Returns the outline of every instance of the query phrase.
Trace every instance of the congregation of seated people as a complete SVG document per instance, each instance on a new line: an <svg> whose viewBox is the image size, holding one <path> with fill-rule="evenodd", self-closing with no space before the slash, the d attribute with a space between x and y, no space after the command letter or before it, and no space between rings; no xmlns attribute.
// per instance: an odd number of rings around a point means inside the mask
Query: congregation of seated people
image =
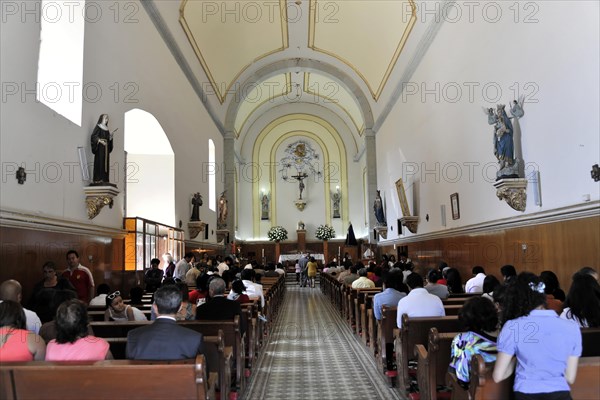
<svg viewBox="0 0 600 400"><path fill-rule="evenodd" d="M189 359L203 352L202 334L176 324L175 321L212 320L232 320L236 316L241 316L241 304L256 301L264 308L264 291L259 279L263 276L278 277L284 272L281 265L268 265L263 269L254 260L243 269L230 257L204 257L198 262L192 262L194 255L189 252L177 265L169 254L164 255L167 272L157 268L161 260L153 258L144 274L145 290L138 286L131 288L127 297L118 290L112 290L107 283L101 283L94 294L91 275L79 262L79 254L71 249L66 256L67 267L64 273L59 273L54 262L46 262L42 267L43 279L35 284L28 303L31 310L22 306L22 286L16 279L0 283L0 362L44 360L59 361L91 361L114 358L105 339L95 337L90 323L93 313L103 312L102 316L96 320L119 322L151 320L151 324L130 331L127 336L126 356L131 359L164 360ZM242 333L247 329L242 320ZM191 291L187 284L193 282Z"/></svg>
<svg viewBox="0 0 600 400"><path fill-rule="evenodd" d="M597 271L587 267L573 274L567 295L561 288L556 273L547 270L538 274L519 272L510 264L497 270L499 279L481 266L472 267L470 278L463 282L459 269L440 261L437 268L417 272L407 255L402 254L399 260L385 256L380 263L371 262L367 265L347 259L328 265L328 272L341 284L360 290L382 288L372 299L373 317L381 321L383 307L397 307L397 327L402 328L402 317L442 317L446 315L444 301L452 296L468 296L457 315L465 329L452 340L449 368L464 389L470 386L469 368L474 355L481 355L485 362L495 362L493 380L502 381L514 374L514 391L517 399L544 398L569 399L569 386L576 378L578 358L583 354L580 328L600 327L600 289ZM145 273L145 288L133 287L127 296L103 283L93 292L93 281L79 262L77 251L67 252L67 270L59 275L55 263L47 262L42 266L43 278L35 285L26 308L22 306L22 289L19 282L11 279L0 284L0 362L43 360L99 360L112 358L108 343L94 336L89 323L95 308L103 309L103 320L117 322L152 320L149 324L130 331L127 336L126 356L131 359L188 359L204 351L203 335L175 322L189 320L228 320L241 315L241 303L256 301L259 308L266 306L261 277L279 277L284 270L280 265L270 264L263 267L253 260L242 268L234 258L204 258L193 263L193 254L188 254L176 264L170 255L163 257L170 272L158 269L160 259L153 259ZM514 339L531 335L530 326L537 328L534 333L545 340L527 341ZM392 368L393 348L386 348L388 367ZM531 365L547 365L542 373ZM241 325L242 333L248 327Z"/></svg>
<svg viewBox="0 0 600 400"><path fill-rule="evenodd" d="M450 296L465 296L457 317L465 330L454 337L451 346L451 361L447 368L457 379L458 384L465 390L469 388L471 362L475 355L480 355L485 363L495 363L493 379L500 382L514 374L514 394L516 399L570 399L570 386L575 380L579 358L582 354L582 335L579 328L600 327L600 288L597 271L589 267L583 268L574 274L567 295L561 288L556 274L548 269L537 275L526 271L519 273L513 265L503 265L498 272L499 278L486 272L484 266L476 266L471 269L472 276L464 282L459 271L442 261L437 268L424 271L424 275L415 272L411 262L391 262L385 257L381 264L383 290L372 297L373 318L378 321L382 319L382 307L396 307L397 327L401 328L404 313L410 318L421 317L442 317L446 315L443 301ZM366 285L363 280L369 279L361 262L342 266L341 272L331 277L341 283L354 289L375 287L375 280ZM387 354L387 370L394 368L391 343L386 343L386 349L379 349ZM518 338L533 338L536 340L519 340ZM545 369L538 369L538 365L545 365Z"/></svg>

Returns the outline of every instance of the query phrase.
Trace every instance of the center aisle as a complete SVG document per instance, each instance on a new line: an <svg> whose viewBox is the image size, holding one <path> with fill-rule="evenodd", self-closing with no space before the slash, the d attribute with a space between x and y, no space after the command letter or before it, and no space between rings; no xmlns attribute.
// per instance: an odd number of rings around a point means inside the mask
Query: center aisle
<svg viewBox="0 0 600 400"><path fill-rule="evenodd" d="M353 334L337 312L318 288L302 288L289 282L284 301L274 324L267 344L252 370L252 374L247 390L245 400L282 399L298 400L351 399L402 399L397 391L388 387L373 358Z"/></svg>

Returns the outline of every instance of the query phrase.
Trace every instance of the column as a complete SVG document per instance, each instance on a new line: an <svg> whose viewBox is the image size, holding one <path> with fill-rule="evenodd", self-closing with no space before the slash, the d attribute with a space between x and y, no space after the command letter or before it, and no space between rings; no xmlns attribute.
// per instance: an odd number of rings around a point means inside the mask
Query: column
<svg viewBox="0 0 600 400"><path fill-rule="evenodd" d="M235 192L236 188L235 159L235 150L234 146L235 142L235 134L232 132L226 132L223 137L223 174L221 175L223 178L223 186L226 193L226 197L228 201L228 211L226 221L226 230L229 231L229 237L232 242L235 238L235 232L237 227L235 226L236 216L236 205Z"/></svg>
<svg viewBox="0 0 600 400"><path fill-rule="evenodd" d="M367 209L369 233L369 237L373 238L373 230L377 225L377 221L373 209L373 205L375 200L377 187L376 143L376 139L375 134L372 129L365 129L363 136L364 137L367 174L367 198L368 200ZM374 242L371 238L370 242L378 243L378 237ZM390 195L387 192L386 195ZM387 212L385 214L387 218Z"/></svg>

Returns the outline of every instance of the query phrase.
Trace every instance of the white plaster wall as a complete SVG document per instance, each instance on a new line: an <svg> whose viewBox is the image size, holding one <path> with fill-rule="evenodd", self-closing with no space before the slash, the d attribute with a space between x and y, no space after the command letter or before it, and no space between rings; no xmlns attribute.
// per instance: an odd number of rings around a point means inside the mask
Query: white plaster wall
<svg viewBox="0 0 600 400"><path fill-rule="evenodd" d="M127 198L126 217L133 217L142 216L147 219L172 226L176 226L174 200L174 161L172 155L159 155L127 154L127 163L131 171L127 183ZM201 207L200 211L201 219L208 211L208 207ZM156 187L156 182L161 182L160 186Z"/></svg>
<svg viewBox="0 0 600 400"><path fill-rule="evenodd" d="M470 22L467 5L459 2L463 16L454 22L445 22L409 83L412 94L405 92L377 134L378 164L378 186L385 192L388 223L397 226L396 221L401 215L394 183L403 176L410 204L413 195L418 198L412 213L420 215L419 234L521 215L495 196L495 160L492 150L492 131L481 108L508 103L519 94L526 95L525 115L521 122L523 155L529 171L534 168L541 172L542 207L534 205L532 186L528 186L527 214L581 203L583 194L589 194L593 201L599 198L599 185L590 178L591 166L598 162L600 154L599 93L599 2L567 2L512 3L496 2L503 10L499 20L490 8L485 15L481 5L476 9ZM455 221L451 219L450 194L459 193L461 218ZM441 225L440 204L446 204L447 227ZM395 230L388 233L388 240L398 237ZM493 88L501 88L502 94L497 97ZM517 17L515 5L521 8ZM427 213L431 221L424 221ZM482 90L487 84L489 91ZM471 97L469 87L474 89Z"/></svg>
<svg viewBox="0 0 600 400"><path fill-rule="evenodd" d="M123 117L125 112L133 108L140 108L154 115L169 138L175 154L175 221L187 221L190 215L189 194L198 191L208 199L207 150L208 138L212 139L216 144L217 164L221 165L222 137L218 131L143 9L139 2L94 2L102 8L102 16L95 22L88 22L85 27L84 82L101 88L102 94L97 96L91 91L83 107L83 127L78 127L45 106L35 102L35 92L26 95L21 92L4 98L2 102L0 148L3 174L0 204L2 208L78 221L87 221L82 180L78 165L77 146L86 147L90 163L92 159L89 141L92 130L100 114L107 113L111 116L110 129L119 128L111 158L114 180L122 192L124 187ZM33 14L23 15L24 8L31 9L40 2L15 3L18 8L16 15L7 15L1 29L1 78L3 85L11 83L31 89L35 88L40 36L40 25ZM106 208L90 223L112 227L121 227L124 205L122 193L118 197L112 210ZM12 169L22 164L30 171L25 185L18 185ZM215 227L216 214L203 207L203 220ZM220 176L217 180L217 195L222 190L223 184ZM161 190L161 183L158 179L154 184L157 191ZM60 167L60 178L56 178L56 166ZM120 7L118 17L115 11L116 5Z"/></svg>

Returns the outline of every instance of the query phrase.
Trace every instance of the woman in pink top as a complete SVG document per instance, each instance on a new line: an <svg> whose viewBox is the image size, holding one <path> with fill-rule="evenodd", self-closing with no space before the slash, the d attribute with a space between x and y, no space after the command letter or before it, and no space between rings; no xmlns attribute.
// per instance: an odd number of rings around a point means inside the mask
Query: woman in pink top
<svg viewBox="0 0 600 400"><path fill-rule="evenodd" d="M26 330L26 318L22 306L16 302L7 300L0 303L0 362L43 360L46 348L44 340L35 333Z"/></svg>
<svg viewBox="0 0 600 400"><path fill-rule="evenodd" d="M109 344L103 339L88 335L88 316L86 306L79 300L74 299L65 302L60 305L57 311L55 320L57 332L57 338L48 342L46 353L46 361L94 361L108 359L113 359L109 349Z"/></svg>

